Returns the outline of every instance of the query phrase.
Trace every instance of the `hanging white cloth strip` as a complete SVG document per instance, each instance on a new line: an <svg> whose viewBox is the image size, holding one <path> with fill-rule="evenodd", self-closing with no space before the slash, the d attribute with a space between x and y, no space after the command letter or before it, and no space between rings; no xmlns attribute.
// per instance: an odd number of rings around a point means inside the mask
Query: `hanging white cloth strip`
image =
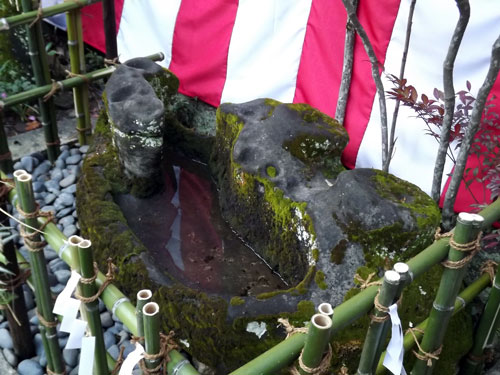
<svg viewBox="0 0 500 375"><path fill-rule="evenodd" d="M391 338L386 351L386 355L384 359L383 364L389 371L396 375L406 375L406 372L403 366L404 349L403 342L403 332L400 319L397 312L397 304L394 304L389 307L389 313L392 325Z"/></svg>

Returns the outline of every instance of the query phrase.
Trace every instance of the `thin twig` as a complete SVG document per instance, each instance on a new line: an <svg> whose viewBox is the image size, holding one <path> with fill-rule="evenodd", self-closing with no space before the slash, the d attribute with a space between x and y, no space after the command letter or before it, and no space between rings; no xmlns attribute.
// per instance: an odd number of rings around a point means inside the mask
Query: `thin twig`
<svg viewBox="0 0 500 375"><path fill-rule="evenodd" d="M381 65L378 60L372 45L366 32L360 22L356 14L356 10L349 0L342 0L342 1L347 12L348 16L361 40L369 58L371 63L372 76L374 80L379 98L381 124L382 142L382 169L387 172L389 168L390 160L388 152L388 137L387 112L384 88L379 71Z"/></svg>
<svg viewBox="0 0 500 375"><path fill-rule="evenodd" d="M445 112L441 128L439 147L434 168L433 182L431 192L431 197L437 202L439 202L441 191L441 186L444 166L446 159L446 154L450 139L450 132L453 120L455 109L455 92L453 82L453 72L455 60L465 31L467 27L470 16L470 6L468 0L456 0L460 15L451 40L443 66L444 105L445 107Z"/></svg>

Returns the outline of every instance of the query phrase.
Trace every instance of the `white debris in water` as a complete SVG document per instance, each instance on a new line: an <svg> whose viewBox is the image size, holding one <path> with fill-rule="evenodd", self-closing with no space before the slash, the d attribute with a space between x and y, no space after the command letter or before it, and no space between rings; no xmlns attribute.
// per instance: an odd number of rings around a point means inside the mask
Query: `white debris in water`
<svg viewBox="0 0 500 375"><path fill-rule="evenodd" d="M254 333L259 339L264 335L267 330L267 326L265 322L260 322L254 321L248 323L246 329L247 332Z"/></svg>
<svg viewBox="0 0 500 375"><path fill-rule="evenodd" d="M190 346L189 342L187 340L183 339L179 339L179 342L187 348L191 347Z"/></svg>

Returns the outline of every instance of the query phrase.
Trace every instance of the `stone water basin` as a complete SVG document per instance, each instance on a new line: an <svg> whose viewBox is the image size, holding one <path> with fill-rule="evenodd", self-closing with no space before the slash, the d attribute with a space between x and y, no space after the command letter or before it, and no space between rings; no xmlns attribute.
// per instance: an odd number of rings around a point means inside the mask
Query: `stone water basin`
<svg viewBox="0 0 500 375"><path fill-rule="evenodd" d="M205 292L226 296L252 296L271 291L287 289L287 284L245 243L236 234L222 218L218 204L217 191L206 166L171 153L165 156L163 173L164 185L161 191L147 198L138 198L130 194L122 194L115 196L115 201L120 207L131 229L147 248L158 267L186 286Z"/></svg>

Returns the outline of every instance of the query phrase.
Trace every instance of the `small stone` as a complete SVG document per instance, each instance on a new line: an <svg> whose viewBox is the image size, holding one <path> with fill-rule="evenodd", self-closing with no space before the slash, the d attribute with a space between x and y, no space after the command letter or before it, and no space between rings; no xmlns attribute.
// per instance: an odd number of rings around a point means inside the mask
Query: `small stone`
<svg viewBox="0 0 500 375"><path fill-rule="evenodd" d="M64 217L59 220L59 224L63 225L65 227L67 226L75 223L75 218L71 215L69 215Z"/></svg>
<svg viewBox="0 0 500 375"><path fill-rule="evenodd" d="M61 169L59 168L54 168L51 173L51 180L58 182L64 178L64 176Z"/></svg>
<svg viewBox="0 0 500 375"><path fill-rule="evenodd" d="M101 324L103 328L107 328L112 327L114 323L111 316L111 313L107 311L106 311L100 314L101 321Z"/></svg>
<svg viewBox="0 0 500 375"><path fill-rule="evenodd" d="M68 342L69 336L65 336L67 337L59 337L58 339L59 347L63 350L67 343Z"/></svg>
<svg viewBox="0 0 500 375"><path fill-rule="evenodd" d="M65 287L65 285L61 284L57 284L57 285L50 287L51 292L55 294L60 294Z"/></svg>
<svg viewBox="0 0 500 375"><path fill-rule="evenodd" d="M27 359L20 362L18 367L17 369L19 373L19 375L43 375L43 370L39 363L35 361L30 359Z"/></svg>
<svg viewBox="0 0 500 375"><path fill-rule="evenodd" d="M8 321L2 321L4 322L0 323L0 329L4 329L5 327L5 330L8 326Z"/></svg>
<svg viewBox="0 0 500 375"><path fill-rule="evenodd" d="M33 178L37 178L38 176L46 174L50 169L51 167L51 165L49 161L45 161L36 167L32 174L33 176Z"/></svg>
<svg viewBox="0 0 500 375"><path fill-rule="evenodd" d="M62 190L63 193L74 194L76 193L77 188L76 184L73 184L63 189Z"/></svg>
<svg viewBox="0 0 500 375"><path fill-rule="evenodd" d="M129 340L129 334L122 329L118 334L119 338L118 345L122 345L128 338Z"/></svg>
<svg viewBox="0 0 500 375"><path fill-rule="evenodd" d="M46 246L44 249L44 255L47 262L49 262L57 258L58 258L58 254L49 246Z"/></svg>
<svg viewBox="0 0 500 375"><path fill-rule="evenodd" d="M84 145L80 147L79 150L82 154L86 154L88 152L89 146L90 145Z"/></svg>
<svg viewBox="0 0 500 375"><path fill-rule="evenodd" d="M70 174L69 170L65 169L62 170L63 176L63 178L65 178L69 176Z"/></svg>
<svg viewBox="0 0 500 375"><path fill-rule="evenodd" d="M66 166L66 162L65 164L64 160L58 159L55 163L55 167L61 169L61 170L65 168Z"/></svg>
<svg viewBox="0 0 500 375"><path fill-rule="evenodd" d="M32 336L38 333L39 333L39 329L38 325L34 326L36 325L30 325L30 329Z"/></svg>
<svg viewBox="0 0 500 375"><path fill-rule="evenodd" d="M48 205L52 203L53 203L56 198L56 195L52 193L50 193L46 195L44 199L45 204Z"/></svg>
<svg viewBox="0 0 500 375"><path fill-rule="evenodd" d="M119 353L119 349L117 345L113 345L108 348L108 352L115 361L117 360Z"/></svg>
<svg viewBox="0 0 500 375"><path fill-rule="evenodd" d="M29 323L30 321L30 324L34 325L38 325L39 323L39 319L37 315L34 315L34 316L30 318Z"/></svg>
<svg viewBox="0 0 500 375"><path fill-rule="evenodd" d="M67 237L69 237L76 234L78 231L76 227L77 226L72 225L68 225L70 226L65 227L63 231L63 234Z"/></svg>
<svg viewBox="0 0 500 375"><path fill-rule="evenodd" d="M32 185L33 187L33 191L36 193L40 193L46 191L46 188L44 183L39 181L34 181Z"/></svg>
<svg viewBox="0 0 500 375"><path fill-rule="evenodd" d="M72 214L75 218L76 220L78 216L78 212L76 210L75 211L74 210Z"/></svg>
<svg viewBox="0 0 500 375"><path fill-rule="evenodd" d="M56 159L61 160L66 160L69 155L70 155L68 149L64 149L66 150L62 150L62 151L58 158Z"/></svg>
<svg viewBox="0 0 500 375"><path fill-rule="evenodd" d="M22 169L26 170L28 173L32 173L35 167L37 164L38 166L38 160L30 156L25 156L20 159L21 166L22 164Z"/></svg>
<svg viewBox="0 0 500 375"><path fill-rule="evenodd" d="M60 191L59 186L59 182L54 180L49 180L44 183L44 184L48 192L58 195Z"/></svg>
<svg viewBox="0 0 500 375"><path fill-rule="evenodd" d="M70 149L70 155L80 155L80 152L78 148L74 148Z"/></svg>
<svg viewBox="0 0 500 375"><path fill-rule="evenodd" d="M71 272L68 270L61 269L54 272L54 274L60 284L66 285L71 275Z"/></svg>
<svg viewBox="0 0 500 375"><path fill-rule="evenodd" d="M79 366L77 365L76 367L72 369L69 373L69 375L78 375L79 371Z"/></svg>
<svg viewBox="0 0 500 375"><path fill-rule="evenodd" d="M75 165L79 163L82 159L81 155L80 154L76 154L76 155L69 156L65 161L67 165Z"/></svg>
<svg viewBox="0 0 500 375"><path fill-rule="evenodd" d="M5 358L10 365L14 367L16 367L18 363L18 359L13 350L5 348L4 350L3 348L3 354Z"/></svg>
<svg viewBox="0 0 500 375"><path fill-rule="evenodd" d="M14 163L13 170L14 168L14 171L22 169L24 169L23 166L19 160L18 162Z"/></svg>
<svg viewBox="0 0 500 375"><path fill-rule="evenodd" d="M35 306L33 296L31 292L27 292L26 290L23 290L23 292L26 308L28 310L30 310Z"/></svg>
<svg viewBox="0 0 500 375"><path fill-rule="evenodd" d="M0 347L3 349L7 348L8 349L13 349L13 344L12 339L9 332L6 328L1 328L0 331Z"/></svg>
<svg viewBox="0 0 500 375"><path fill-rule="evenodd" d="M81 167L79 164L77 165L69 165L67 168L68 171L70 171L70 173L77 175L80 173Z"/></svg>
<svg viewBox="0 0 500 375"><path fill-rule="evenodd" d="M135 345L134 345L127 340L127 341L124 342L122 346L124 346L125 347L124 352L124 358L125 358L135 349Z"/></svg>
<svg viewBox="0 0 500 375"><path fill-rule="evenodd" d="M75 183L76 180L76 176L73 174L68 174L68 176L63 179L60 182L59 180L59 185L61 188L65 188Z"/></svg>
<svg viewBox="0 0 500 375"><path fill-rule="evenodd" d="M61 193L56 200L57 203L58 200L58 202L66 207L71 206L75 201L75 199L73 195L68 193ZM56 206L56 202L55 204L54 202L54 206Z"/></svg>
<svg viewBox="0 0 500 375"><path fill-rule="evenodd" d="M78 363L79 350L75 349L64 349L63 352L63 358L66 364L71 367L75 367Z"/></svg>
<svg viewBox="0 0 500 375"><path fill-rule="evenodd" d="M106 349L109 349L111 346L116 344L116 338L114 334L108 330L106 331L105 331L103 335L105 346Z"/></svg>
<svg viewBox="0 0 500 375"><path fill-rule="evenodd" d="M56 208L52 205L47 205L43 207L39 210L42 212L47 212L52 211L50 212L54 213L56 212Z"/></svg>
<svg viewBox="0 0 500 375"><path fill-rule="evenodd" d="M71 207L67 207L57 212L56 217L58 219L62 218L71 214L73 210L73 208Z"/></svg>

